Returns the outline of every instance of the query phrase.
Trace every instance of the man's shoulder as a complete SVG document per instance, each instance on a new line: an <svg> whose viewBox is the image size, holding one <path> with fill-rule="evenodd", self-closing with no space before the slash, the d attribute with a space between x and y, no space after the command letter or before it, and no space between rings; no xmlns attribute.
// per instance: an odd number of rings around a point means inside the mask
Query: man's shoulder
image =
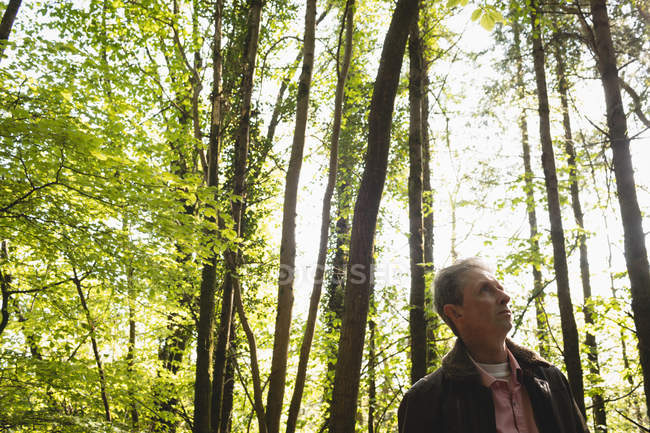
<svg viewBox="0 0 650 433"><path fill-rule="evenodd" d="M413 397L428 395L441 389L446 379L445 373L442 367L420 379L406 392L406 396Z"/></svg>

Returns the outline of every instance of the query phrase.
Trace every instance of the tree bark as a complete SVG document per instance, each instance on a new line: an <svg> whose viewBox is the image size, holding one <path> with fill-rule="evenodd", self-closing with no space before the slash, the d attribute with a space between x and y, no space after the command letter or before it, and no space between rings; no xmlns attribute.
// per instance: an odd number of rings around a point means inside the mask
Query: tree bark
<svg viewBox="0 0 650 433"><path fill-rule="evenodd" d="M417 10L416 17L411 24L409 40L409 103L410 107L409 140L409 168L408 191L409 223L410 279L411 279L409 317L411 372L411 383L415 383L426 374L427 365L426 360L427 349L426 344L426 325L424 305L425 301L425 281L422 200L423 193L422 176L422 86L423 64Z"/></svg>
<svg viewBox="0 0 650 433"><path fill-rule="evenodd" d="M211 433L212 422L213 362L215 314L216 271L218 251L212 250L203 267L199 299L199 316L198 323L196 371L195 376L194 417L193 432L198 433ZM221 27L222 5L221 0L216 0L214 14L214 32L212 53L213 61L212 110L207 159L207 186L214 189L213 202L210 206L215 214L218 214L217 204L218 198L218 164L220 148L221 100ZM203 234L209 239L218 236L217 229L209 229ZM208 216L207 219L212 225L217 226L217 216ZM197 120L195 117L195 139L200 139L200 132L197 133ZM198 84L193 84L193 100L198 97L196 90ZM223 370L215 375L223 379ZM193 109L193 113L198 117L198 109ZM227 329L230 330L230 324L226 323ZM228 315L232 315L231 310Z"/></svg>
<svg viewBox="0 0 650 433"><path fill-rule="evenodd" d="M522 138L522 153L524 165L524 190L526 198L526 206L530 231L529 243L532 259L533 293L535 297L536 332L540 354L547 359L550 352L550 344L546 330L544 311L544 298L542 276L540 267L541 263L538 228L535 205L534 182L533 184L534 174L532 170L526 113L523 107L525 103L525 93L524 74L522 60L520 35L521 31L521 25L516 19L513 23L513 33L514 39L513 44L516 69L517 97L522 105L519 120L519 126Z"/></svg>
<svg viewBox="0 0 650 433"><path fill-rule="evenodd" d="M556 63L556 69L563 121L565 151L567 155L567 162L569 170L569 178L571 201L575 220L579 230L578 239L580 262L580 273L583 290L584 304L583 310L587 326L594 324L593 313L591 303L591 290L589 265L583 214L581 205L577 175L577 165L570 118L568 100L568 83L566 77L566 67L563 55L565 48L561 38L557 38L554 51ZM594 423L594 431L599 432L607 432L606 414L602 392L595 392L592 396ZM598 348L595 335L588 331L585 338L585 342L588 349L589 368L590 374L600 377L600 370L598 360Z"/></svg>
<svg viewBox="0 0 650 433"><path fill-rule="evenodd" d="M22 0L9 0L7 7L4 12L2 19L0 22L0 62L1 62L4 50L9 39L10 34L18 11L21 4Z"/></svg>
<svg viewBox="0 0 650 433"><path fill-rule="evenodd" d="M314 58L315 40L316 0L308 0L306 4L305 26L302 70L298 86L296 113L296 122L290 158L286 178L283 209L282 232L280 251L280 265L278 281L278 296L271 369L267 398L266 419L269 433L278 433L284 397L290 329L294 296L293 291L295 268L296 242L295 236L297 193L302 162L309 103L309 98Z"/></svg>
<svg viewBox="0 0 650 433"><path fill-rule="evenodd" d="M213 433L229 433L231 426L231 415L233 407L234 387L235 363L237 362L236 355L237 348L235 342L231 340L230 349L226 361L226 368L224 376L222 393L219 406L215 402L215 394L213 388L213 412L216 413L216 408L220 408L219 417L213 417L213 422L212 429ZM231 328L230 333L231 337L235 335L235 323L234 316L231 320ZM218 420L219 425L215 424ZM236 313L233 309L233 315Z"/></svg>
<svg viewBox="0 0 650 433"><path fill-rule="evenodd" d="M433 371L439 366L440 358L437 349L437 332L441 324L439 317L436 312L433 300L433 293L431 289L433 280L434 264L433 254L434 244L434 228L433 191L431 185L431 153L429 135L429 105L428 92L429 86L428 73L428 62L423 56L422 124L423 189L423 219L425 275L425 314L427 326L427 371ZM423 55L426 51L424 45L425 41L423 39L421 47Z"/></svg>
<svg viewBox="0 0 650 433"><path fill-rule="evenodd" d="M128 307L129 334L126 359L127 363L127 371L129 379L128 394L131 401L130 406L130 415L133 428L137 428L139 420L139 416L135 398L135 374L134 370L135 364L136 325L135 316L135 307L136 295L133 278L134 269L132 263L128 263L126 268ZM127 229L128 226L125 222L124 229Z"/></svg>
<svg viewBox="0 0 650 433"><path fill-rule="evenodd" d="M337 189L337 205L335 231L335 249L332 264L331 278L327 290L327 301L324 316L326 327L326 344L327 370L324 393L326 404L325 424L328 425L331 412L333 381L335 373L337 354L337 346L336 341L340 333L340 325L343 313L343 296L348 258L349 234L350 230L348 216L351 212L351 202L348 198L351 188L350 184L346 179L341 179ZM351 158L342 158L340 162L342 164L340 172L342 178L346 177L345 173L349 176L353 169ZM347 152L340 152L341 156ZM324 427L318 431L325 431Z"/></svg>
<svg viewBox="0 0 650 433"><path fill-rule="evenodd" d="M234 300L237 312L248 342L251 361L251 372L254 390L253 408L258 420L259 433L267 433L268 431L266 424L262 395L262 389L257 356L256 344L254 335L251 329L245 314L241 297L241 289L239 285L239 280L235 279L233 284Z"/></svg>
<svg viewBox="0 0 650 433"><path fill-rule="evenodd" d="M106 422L112 422L112 416L107 393L105 374L99 350L95 333L95 323L93 320L87 304L85 296L83 292L81 279L79 278L75 269L73 267L74 276L72 280L75 285L90 331L90 335L91 343L96 364L98 370L100 389L100 394L104 409Z"/></svg>
<svg viewBox="0 0 650 433"><path fill-rule="evenodd" d="M373 245L378 213L386 175L393 109L408 32L415 17L418 6L418 0L398 0L383 46L378 73L375 83L370 108L368 146L365 161L365 166L354 211L346 287L344 298L344 310L339 343L332 402L332 410L329 428L331 433L348 433L354 430L363 346L368 310Z"/></svg>
<svg viewBox="0 0 650 433"><path fill-rule="evenodd" d="M342 20L342 26L345 30L345 45L342 63L339 70L335 94L334 115L331 138L328 180L323 200L319 250L307 321L301 347L297 374L288 416L286 433L294 433L299 411L305 383L307 368L314 332L322 288L326 261L330 221L331 202L336 182L338 167L338 148L342 117L345 85L352 55L354 4L354 0L347 0Z"/></svg>
<svg viewBox="0 0 650 433"><path fill-rule="evenodd" d="M627 123L620 93L616 54L613 47L606 4L604 0L590 0L596 46L597 62L605 95L609 137L613 158L613 164L624 232L624 247L626 264L630 281L632 303L631 303L639 346L640 361L643 373L646 404L646 415L650 416L650 271L641 214L636 194L634 175L627 133Z"/></svg>
<svg viewBox="0 0 650 433"><path fill-rule="evenodd" d="M238 125L234 145L234 159L232 191L234 197L231 203L231 214L234 226L234 230L240 237L242 233L242 223L247 187L246 182L248 154L250 138L250 122L254 72L258 48L259 32L261 18L262 0L251 0L248 15L246 36L243 48L243 57L242 76L239 93L241 97ZM223 405L223 389L226 359L230 343L230 332L235 289L239 285L238 272L240 257L238 250L228 249L224 254L226 273L224 280L224 287L215 359L217 363L216 367L213 388L218 394L214 399L218 406L212 408L212 414L216 417L220 417ZM211 422L212 426L219 426L222 422L216 419ZM218 7L223 7L220 1Z"/></svg>
<svg viewBox="0 0 650 433"><path fill-rule="evenodd" d="M10 289L11 275L0 268L0 287L2 299L2 302L0 306L0 312L1 316L0 321L0 336L1 336L9 321L9 314L8 305L11 294ZM4 262L8 261L8 254L7 241L3 239L0 245L0 264L4 264Z"/></svg>
<svg viewBox="0 0 650 433"><path fill-rule="evenodd" d="M375 336L376 330L376 324L373 316L376 309L374 294L374 288L373 288L370 295L370 313L371 317L368 323L369 334L368 351L368 433L375 433L375 422L376 400L376 367L377 361Z"/></svg>
<svg viewBox="0 0 650 433"><path fill-rule="evenodd" d="M553 147L550 130L549 108L547 91L545 67L545 56L542 44L542 33L540 25L540 15L537 2L532 2L530 15L532 24L533 55L538 98L540 123L540 136L542 148L542 163L544 172L551 230L551 238L553 247L554 263L563 340L563 355L567 370L569 383L575 399L584 417L585 415L583 376L579 353L579 341L570 292L565 244L560 205Z"/></svg>

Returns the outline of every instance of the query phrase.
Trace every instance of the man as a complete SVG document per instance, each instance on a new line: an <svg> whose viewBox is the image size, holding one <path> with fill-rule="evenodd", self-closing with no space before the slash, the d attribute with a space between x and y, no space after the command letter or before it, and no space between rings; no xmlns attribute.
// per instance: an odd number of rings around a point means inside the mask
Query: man
<svg viewBox="0 0 650 433"><path fill-rule="evenodd" d="M451 266L438 272L435 282L435 303L437 311L458 338L453 348L443 359L441 368L418 381L404 396L398 412L400 433L560 433L588 432L584 419L573 398L566 379L558 369L535 353L516 344L505 338L512 327L512 314L508 307L509 297L485 263L476 258L459 260Z"/></svg>

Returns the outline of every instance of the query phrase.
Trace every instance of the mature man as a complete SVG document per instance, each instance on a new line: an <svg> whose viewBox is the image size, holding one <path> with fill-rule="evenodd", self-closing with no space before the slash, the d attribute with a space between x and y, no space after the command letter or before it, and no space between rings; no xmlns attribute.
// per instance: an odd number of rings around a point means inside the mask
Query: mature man
<svg viewBox="0 0 650 433"><path fill-rule="evenodd" d="M509 297L484 262L476 258L461 260L438 272L435 282L435 303L437 311L458 338L453 348L444 358L438 370L418 381L404 396L398 412L400 433L516 433L559 433L588 432L584 419L573 398L566 379L561 371L535 353L514 343L505 337L512 327L512 314L508 307Z"/></svg>

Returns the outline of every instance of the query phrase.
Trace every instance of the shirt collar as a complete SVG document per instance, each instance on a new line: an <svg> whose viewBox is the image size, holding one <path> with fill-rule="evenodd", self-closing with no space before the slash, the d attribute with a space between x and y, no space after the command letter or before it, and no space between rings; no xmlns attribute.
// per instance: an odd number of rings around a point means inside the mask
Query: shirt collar
<svg viewBox="0 0 650 433"><path fill-rule="evenodd" d="M519 364L508 348L506 348L507 355L510 368L511 371L510 382L515 382L512 384L517 384L519 383L518 379L521 374L521 368ZM484 386L489 388L494 382L498 380L484 370L468 353L469 358L475 366L479 374L481 383Z"/></svg>

